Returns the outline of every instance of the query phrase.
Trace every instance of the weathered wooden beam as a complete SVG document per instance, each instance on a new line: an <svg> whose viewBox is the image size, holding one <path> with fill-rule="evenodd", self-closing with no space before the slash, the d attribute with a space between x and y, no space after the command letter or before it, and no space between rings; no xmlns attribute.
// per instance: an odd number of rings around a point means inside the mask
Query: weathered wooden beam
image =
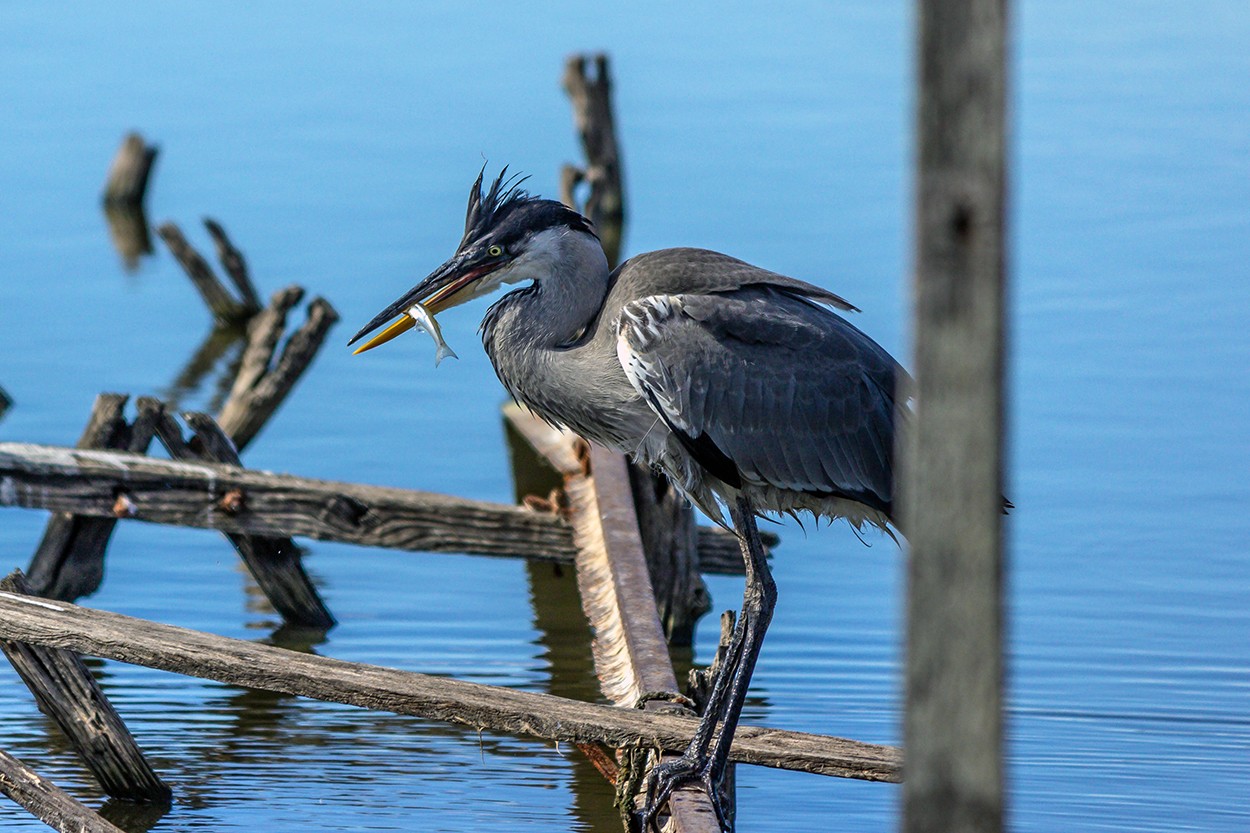
<svg viewBox="0 0 1250 833"><path fill-rule="evenodd" d="M20 761L7 753L0 751L0 791L27 810L45 824L62 833L120 833L124 832L62 790L53 783L39 775Z"/></svg>
<svg viewBox="0 0 1250 833"><path fill-rule="evenodd" d="M65 600L72 600L95 592L103 580L104 554L117 520L116 500L112 516L85 516L72 513L56 513L50 518L27 571L27 579L38 595ZM127 422L122 413L128 397L122 394L104 393L96 398L86 427L78 442L77 448L115 449L144 454L151 441L156 421L161 412L161 404L152 400L140 404L133 425Z"/></svg>
<svg viewBox="0 0 1250 833"><path fill-rule="evenodd" d="M127 496L125 516L146 522L204 528L254 535L289 535L392 549L525 558L572 564L575 554L570 527L557 517L517 507L411 490L319 480L215 464L194 464L148 458L141 455L19 443L0 443L0 505L69 512L97 517L115 517L119 493ZM725 540L734 538L719 530L700 531L700 556L706 570L732 574L734 563ZM236 489L243 497L242 507L231 514L220 502Z"/></svg>
<svg viewBox="0 0 1250 833"><path fill-rule="evenodd" d="M601 690L616 706L635 707L647 694L676 693L678 689L657 607L642 543L627 462L622 456L593 445L587 452L584 443L571 433L557 431L516 405L505 408L505 418L524 438L533 438L535 451L550 455L549 465L564 470L564 486L577 549L576 569L583 609L593 631L592 649ZM698 784L677 789L669 803L667 827L676 833L700 831L719 833L720 827L712 797ZM673 703L653 699L642 706L649 711L674 709ZM628 793L631 784L618 784L632 806L641 796ZM578 445L590 456L580 460ZM639 788L643 781L635 779L632 786Z"/></svg>
<svg viewBox="0 0 1250 833"><path fill-rule="evenodd" d="M562 175L563 201L571 207L578 208L572 191L578 182L586 181L591 189L585 204L579 210L594 223L609 263L614 266L618 263L621 249L625 206L621 155L616 136L611 97L611 82L608 56L601 53L593 55L572 55L566 61L562 84L571 101L575 124L588 164L583 171L566 164ZM594 73L588 70L593 63Z"/></svg>
<svg viewBox="0 0 1250 833"><path fill-rule="evenodd" d="M54 720L70 741L83 763L89 768L104 791L111 796L135 802L168 804L172 794L147 761L135 740L79 656L72 651L0 639L0 647L34 696L42 711ZM0 581L0 590L16 595L29 595L32 591L20 572L15 571Z"/></svg>
<svg viewBox="0 0 1250 833"><path fill-rule="evenodd" d="M698 723L692 718L582 702L535 693L350 662L222 637L128 616L0 591L0 639L43 645L230 684L450 722L481 729L572 743L600 743L615 748L685 749ZM873 781L898 781L902 757L896 748L832 737L741 725L736 735L731 756L733 761Z"/></svg>
<svg viewBox="0 0 1250 833"><path fill-rule="evenodd" d="M286 623L293 626L323 630L333 627L335 621L303 567L299 548L289 536L259 536L225 533L263 593ZM157 434L172 458L183 461L196 460L240 466L241 462L234 444L211 417L205 414L192 412L183 416L194 433L191 442L184 441L181 428L170 415L164 413L157 425ZM219 505L225 511L237 511L244 506L244 495L227 493Z"/></svg>
<svg viewBox="0 0 1250 833"><path fill-rule="evenodd" d="M899 503L910 547L904 735L909 757L901 826L908 833L954 830L994 833L1003 829L1003 533L1002 529L1005 246L1004 213L1007 0L928 0L917 4L918 38L916 237L913 293L916 300L914 361L917 409L899 455L904 464Z"/></svg>

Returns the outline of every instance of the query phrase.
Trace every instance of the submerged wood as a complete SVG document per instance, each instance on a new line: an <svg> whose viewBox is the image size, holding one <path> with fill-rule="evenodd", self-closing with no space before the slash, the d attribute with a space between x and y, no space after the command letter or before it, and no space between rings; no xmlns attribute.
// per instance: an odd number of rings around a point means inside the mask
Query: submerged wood
<svg viewBox="0 0 1250 833"><path fill-rule="evenodd" d="M303 567L300 548L289 536L261 536L225 533L265 596L288 625L323 630L333 627L335 621ZM192 412L183 415L194 433L191 442L185 442L180 428L170 415L163 413L157 427L157 436L174 459L224 463L237 466L241 464L236 447L213 419L206 414ZM223 511L240 511L245 505L243 494L227 492L219 504Z"/></svg>
<svg viewBox="0 0 1250 833"><path fill-rule="evenodd" d="M110 166L103 194L103 201L106 206L126 206L137 207L142 203L150 177L150 173L158 152L156 146L148 146L140 134L133 132L126 135Z"/></svg>
<svg viewBox="0 0 1250 833"><path fill-rule="evenodd" d="M51 516L27 571L28 581L38 595L65 600L73 600L95 592L103 580L104 554L117 520L116 498L108 516L93 516L62 512ZM159 403L140 404L134 424L128 423L122 413L128 397L122 394L104 393L96 398L86 427L78 442L78 448L116 449L143 454L150 443L161 408Z"/></svg>
<svg viewBox="0 0 1250 833"><path fill-rule="evenodd" d="M154 523L205 528L255 535L288 535L393 549L526 558L572 564L575 554L570 527L556 516L517 507L411 490L319 480L216 464L158 460L135 454L17 443L0 443L0 505L69 512L97 517L114 517L119 494L126 495L129 518ZM719 572L742 571L733 536L719 530L700 531L701 562ZM220 504L229 492L238 490L243 502L237 511L229 512Z"/></svg>
<svg viewBox="0 0 1250 833"><path fill-rule="evenodd" d="M128 616L0 591L0 639L43 645L231 684L450 722L481 729L575 743L601 743L614 748L685 749L698 723L693 718L587 703L541 694L332 659L213 635ZM730 754L733 761L870 781L900 781L902 755L896 748L833 737L740 725Z"/></svg>
<svg viewBox="0 0 1250 833"><path fill-rule="evenodd" d="M3 640L0 647L32 693L43 712L54 720L68 738L84 764L89 768L104 791L112 797L138 802L168 804L172 792L150 766L132 735L78 655L70 650ZM16 571L0 581L0 589L13 594L31 594L31 589L20 572Z"/></svg>
<svg viewBox="0 0 1250 833"><path fill-rule="evenodd" d="M75 799L52 782L39 775L19 760L5 752L0 751L0 791L27 810L45 824L61 833L125 833L120 829Z"/></svg>

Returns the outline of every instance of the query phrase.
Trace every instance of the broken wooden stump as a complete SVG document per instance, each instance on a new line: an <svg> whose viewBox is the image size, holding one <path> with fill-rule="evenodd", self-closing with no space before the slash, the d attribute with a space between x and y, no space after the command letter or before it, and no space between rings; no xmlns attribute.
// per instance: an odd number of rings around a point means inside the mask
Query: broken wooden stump
<svg viewBox="0 0 1250 833"><path fill-rule="evenodd" d="M13 400L1 386L0 389L0 419L2 419L7 411L13 404Z"/></svg>
<svg viewBox="0 0 1250 833"><path fill-rule="evenodd" d="M0 590L0 639L42 645L231 684L456 723L470 727L569 743L597 743L613 748L657 748L682 751L689 742L698 723L694 718L583 702L536 693L327 658L199 632L155 622ZM844 739L754 726L739 726L730 756L732 761L872 781L900 781L902 756L897 748Z"/></svg>
<svg viewBox="0 0 1250 833"><path fill-rule="evenodd" d="M518 507L412 490L311 479L217 464L176 462L123 452L98 451L19 443L0 443L0 505L68 512L96 517L113 517L119 494L125 493L133 520L257 535L288 535L400 550L524 558L572 565L575 555L570 527L559 517ZM742 562L734 536L720 529L700 528L700 563L709 571L741 575ZM219 506L226 493L236 490L245 495L244 510L230 515Z"/></svg>
<svg viewBox="0 0 1250 833"><path fill-rule="evenodd" d="M36 595L65 600L72 600L96 592L103 579L104 553L118 518L127 514L120 492L115 498L111 516L83 516L62 512L54 514L49 520L27 571L28 580ZM158 403L141 404L133 424L126 421L122 413L128 397L121 394L105 393L96 398L87 426L78 442L77 448L115 449L144 454L151 440L160 408Z"/></svg>
<svg viewBox="0 0 1250 833"><path fill-rule="evenodd" d="M225 533L265 596L288 625L323 630L333 627L335 621L303 568L300 549L289 536ZM238 452L231 440L207 414L190 412L183 415L193 432L190 441L185 440L181 429L170 415L162 411L156 429L157 436L174 459L186 461L195 460L241 466ZM236 514L246 510L246 494L238 489L225 492L217 506L225 514Z"/></svg>
<svg viewBox="0 0 1250 833"><path fill-rule="evenodd" d="M41 710L55 721L105 792L113 797L137 802L169 804L172 792L151 768L135 740L79 656L74 651L5 640L0 646L35 698ZM0 590L13 594L29 596L32 591L19 570L0 580Z"/></svg>
<svg viewBox="0 0 1250 833"><path fill-rule="evenodd" d="M277 345L285 330L288 312L304 297L304 289L293 285L275 293L268 306L251 320L248 329L248 341L228 397L217 417L218 422L240 450L247 446L282 403L314 359L330 330L340 317L327 300L319 296L309 304L306 321L291 334L276 361Z"/></svg>
<svg viewBox="0 0 1250 833"><path fill-rule="evenodd" d="M157 146L148 146L140 134L133 132L126 135L110 166L101 201L107 206L134 207L140 206L145 196L151 170L158 153Z"/></svg>
<svg viewBox="0 0 1250 833"><path fill-rule="evenodd" d="M600 53L592 56L572 55L566 61L562 84L571 101L575 124L587 161L585 169L566 164L561 174L562 202L579 211L594 224L610 264L615 266L619 261L622 244L625 204L620 150L617 142L611 100L611 84L608 56ZM589 186L589 195L580 209L574 195L574 187L584 180ZM593 64L594 73L587 69Z"/></svg>
<svg viewBox="0 0 1250 833"><path fill-rule="evenodd" d="M112 824L62 790L50 781L40 776L15 757L0 750L0 791L27 810L45 824L62 833L125 833L122 829Z"/></svg>

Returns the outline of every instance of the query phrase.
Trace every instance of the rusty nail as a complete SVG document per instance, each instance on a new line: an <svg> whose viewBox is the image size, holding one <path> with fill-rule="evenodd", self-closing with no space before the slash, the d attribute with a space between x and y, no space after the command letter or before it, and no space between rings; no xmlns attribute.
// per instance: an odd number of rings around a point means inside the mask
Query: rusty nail
<svg viewBox="0 0 1250 833"><path fill-rule="evenodd" d="M244 492L240 489L235 488L228 491L224 494L218 504L218 507L225 513L229 515L234 515L243 509L245 498Z"/></svg>

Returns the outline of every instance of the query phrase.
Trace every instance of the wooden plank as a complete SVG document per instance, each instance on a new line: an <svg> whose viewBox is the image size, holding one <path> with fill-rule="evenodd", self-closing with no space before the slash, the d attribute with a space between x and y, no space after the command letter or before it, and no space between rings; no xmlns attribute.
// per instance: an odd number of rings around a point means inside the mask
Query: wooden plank
<svg viewBox="0 0 1250 833"><path fill-rule="evenodd" d="M0 591L0 639L43 645L231 684L450 722L481 729L573 743L600 743L616 748L685 749L698 723L694 718L615 707L344 661L203 633L143 619ZM743 726L734 739L732 761L873 781L898 781L902 757L896 748L819 735Z"/></svg>
<svg viewBox="0 0 1250 833"><path fill-rule="evenodd" d="M1003 829L1002 600L1003 389L1004 209L1006 62L1006 0L930 0L917 4L918 35L916 260L913 293L916 300L915 359L917 409L899 456L905 465L899 498L909 549L905 740L909 758L901 827L909 833L956 830L992 833Z"/></svg>
<svg viewBox="0 0 1250 833"><path fill-rule="evenodd" d="M169 804L172 792L151 767L134 738L79 656L71 651L0 639L0 647L32 693L43 712L54 720L68 738L81 759L107 794L115 798L144 803ZM0 581L0 589L15 594L30 594L30 589L20 572L16 571Z"/></svg>
<svg viewBox="0 0 1250 833"><path fill-rule="evenodd" d="M99 517L116 517L119 489L128 497L127 517L146 522L204 528L254 535L288 535L403 550L525 558L572 564L575 556L571 529L558 517L517 507L412 490L318 480L218 464L174 462L133 454L18 443L0 443L0 505L68 512ZM735 557L739 575L742 564L730 534L706 529L700 531L700 557L706 571L733 574ZM245 502L233 513L222 507L222 499L235 489L241 492Z"/></svg>
<svg viewBox="0 0 1250 833"><path fill-rule="evenodd" d="M45 824L62 833L125 833L121 830L82 804L48 780L40 776L20 761L7 753L0 751L0 791L27 810Z"/></svg>
<svg viewBox="0 0 1250 833"><path fill-rule="evenodd" d="M616 705L631 709L646 695L660 692L677 693L678 687L656 605L635 511L633 493L625 458L600 447L589 446L589 475L579 459L578 444L583 442L574 435L552 428L521 408L505 408L505 416L524 438L533 440L536 452L548 455L552 466L562 471L577 548L577 577L584 610L594 633L592 648L601 691ZM694 783L675 791L669 802L667 828L678 833L720 832L718 815L706 790ZM672 709L671 704L653 700L643 705L649 711Z"/></svg>

